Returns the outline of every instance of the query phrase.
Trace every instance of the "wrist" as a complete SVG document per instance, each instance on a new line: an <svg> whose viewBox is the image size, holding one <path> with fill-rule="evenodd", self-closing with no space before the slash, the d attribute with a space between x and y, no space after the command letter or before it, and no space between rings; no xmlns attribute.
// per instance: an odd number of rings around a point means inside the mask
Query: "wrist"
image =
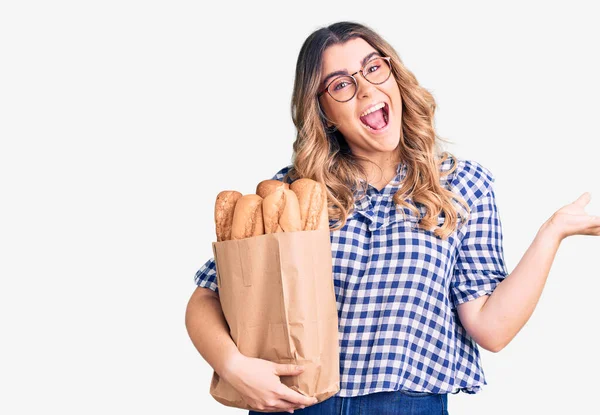
<svg viewBox="0 0 600 415"><path fill-rule="evenodd" d="M554 224L551 220L547 220L539 229L538 233L542 238L551 240L557 244L559 244L564 238L564 236L560 230L555 223Z"/></svg>
<svg viewBox="0 0 600 415"><path fill-rule="evenodd" d="M235 374L237 369L240 365L242 360L246 357L235 347L230 351L224 361L223 369L220 375L223 379L231 384L230 377Z"/></svg>

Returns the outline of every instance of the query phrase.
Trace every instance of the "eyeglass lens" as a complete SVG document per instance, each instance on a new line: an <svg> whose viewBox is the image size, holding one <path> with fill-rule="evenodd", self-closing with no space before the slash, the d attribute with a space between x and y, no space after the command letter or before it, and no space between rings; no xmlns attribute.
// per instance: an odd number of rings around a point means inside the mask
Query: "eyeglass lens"
<svg viewBox="0 0 600 415"><path fill-rule="evenodd" d="M354 96L357 86L353 78L349 76L344 76L337 78L329 85L328 90L332 97L336 100L341 102L349 100ZM367 80L373 84L379 84L385 82L388 78L391 71L387 61L381 58L375 58L367 63L364 68L364 73ZM358 73L354 76L360 76Z"/></svg>

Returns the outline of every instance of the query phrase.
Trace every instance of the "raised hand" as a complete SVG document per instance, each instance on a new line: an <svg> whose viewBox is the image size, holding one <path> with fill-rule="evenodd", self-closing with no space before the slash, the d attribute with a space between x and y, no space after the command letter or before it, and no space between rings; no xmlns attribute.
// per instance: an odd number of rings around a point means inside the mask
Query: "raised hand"
<svg viewBox="0 0 600 415"><path fill-rule="evenodd" d="M552 229L559 239L559 241L569 236L576 235L589 235L600 236L600 216L589 215L584 209L591 199L591 194L587 192L580 196L577 200L559 209L547 222L548 227Z"/></svg>

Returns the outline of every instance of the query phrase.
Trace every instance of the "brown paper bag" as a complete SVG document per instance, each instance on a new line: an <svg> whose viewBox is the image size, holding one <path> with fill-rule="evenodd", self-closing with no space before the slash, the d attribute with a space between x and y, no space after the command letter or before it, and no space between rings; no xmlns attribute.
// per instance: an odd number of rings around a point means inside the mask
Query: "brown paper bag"
<svg viewBox="0 0 600 415"><path fill-rule="evenodd" d="M304 372L296 376L281 376L281 382L305 396L316 397L320 403L339 392L339 354L338 319L332 272L332 260L329 229L267 234L244 239L212 243L221 305L230 329L230 335L242 354L283 364L299 364L305 367ZM252 409L232 386L213 371L210 393L214 399L225 405L245 409Z"/></svg>

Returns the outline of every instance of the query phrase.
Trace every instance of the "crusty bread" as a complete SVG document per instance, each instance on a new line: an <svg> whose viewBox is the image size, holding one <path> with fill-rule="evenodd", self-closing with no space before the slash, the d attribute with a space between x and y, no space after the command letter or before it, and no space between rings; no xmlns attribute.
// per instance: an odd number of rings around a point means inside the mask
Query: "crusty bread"
<svg viewBox="0 0 600 415"><path fill-rule="evenodd" d="M329 221L327 207L327 198L326 189L324 185L318 182L308 178L302 178L295 181L291 184L290 189L297 195L299 203L301 217L302 229L303 230L329 229Z"/></svg>
<svg viewBox="0 0 600 415"><path fill-rule="evenodd" d="M280 232L284 231L279 224L279 217L280 217L285 205L284 187L280 187L266 196L263 200L262 206L263 214L263 221L265 230L265 234Z"/></svg>
<svg viewBox="0 0 600 415"><path fill-rule="evenodd" d="M264 180L257 185L257 194L243 195L239 192L232 190L226 190L219 193L215 205L215 218L217 242L247 238L267 233L286 232L294 232L306 230L329 229L326 189L324 185L307 178L302 178L290 184L276 180Z"/></svg>
<svg viewBox="0 0 600 415"><path fill-rule="evenodd" d="M296 194L289 189L281 186L263 199L263 216L265 228L265 233L288 232L301 231L301 220L298 200Z"/></svg>
<svg viewBox="0 0 600 415"><path fill-rule="evenodd" d="M263 198L263 199L273 192L279 188L283 187L289 190L289 184L278 180L262 180L257 186L256 190L256 194Z"/></svg>
<svg viewBox="0 0 600 415"><path fill-rule="evenodd" d="M265 234L264 230L262 206L263 199L259 196L255 194L249 194L241 197L238 201L235 207L231 232L231 240L237 240Z"/></svg>
<svg viewBox="0 0 600 415"><path fill-rule="evenodd" d="M301 217L298 198L294 192L290 189L284 188L283 190L285 197L285 205L282 213L279 219L279 223L284 232L294 232L302 230Z"/></svg>
<svg viewBox="0 0 600 415"><path fill-rule="evenodd" d="M329 225L328 202L327 193L327 189L325 185L321 183L318 183L321 189L322 199L323 204L320 211L320 217L318 225L316 229L321 230L330 230Z"/></svg>
<svg viewBox="0 0 600 415"><path fill-rule="evenodd" d="M216 230L217 242L223 241L231 239L231 230L235 205L242 196L240 192L232 190L226 190L221 192L217 196L215 206L214 215Z"/></svg>

